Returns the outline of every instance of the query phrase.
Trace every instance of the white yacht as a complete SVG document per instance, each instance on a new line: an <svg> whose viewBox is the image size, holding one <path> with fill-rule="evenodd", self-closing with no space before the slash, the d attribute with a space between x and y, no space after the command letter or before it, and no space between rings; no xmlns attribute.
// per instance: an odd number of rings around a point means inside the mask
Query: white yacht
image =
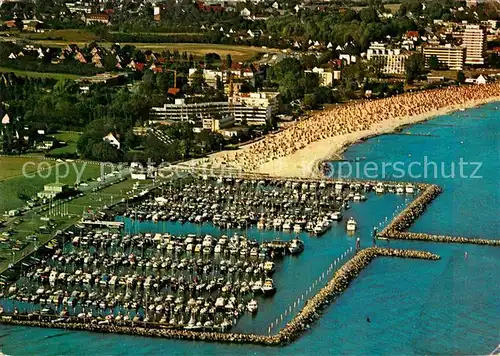
<svg viewBox="0 0 500 356"><path fill-rule="evenodd" d="M357 202L361 201L361 194L357 192L356 192L353 197L353 201Z"/></svg>
<svg viewBox="0 0 500 356"><path fill-rule="evenodd" d="M247 310L251 313L253 314L257 312L258 308L258 304L256 300L254 299L252 299L247 305Z"/></svg>
<svg viewBox="0 0 500 356"><path fill-rule="evenodd" d="M324 234L328 229L329 228L331 223L327 220L323 220L323 221L317 223L317 224L314 228L313 233L319 236L320 235Z"/></svg>
<svg viewBox="0 0 500 356"><path fill-rule="evenodd" d="M408 184L407 186L406 184L405 190L407 194L414 194L414 186L412 184Z"/></svg>
<svg viewBox="0 0 500 356"><path fill-rule="evenodd" d="M292 239L291 244L289 247L289 250L292 255L294 255L298 254L304 250L304 244L301 240L297 239Z"/></svg>
<svg viewBox="0 0 500 356"><path fill-rule="evenodd" d="M377 182L377 185L375 189L376 193L379 193L380 194L385 192L385 188L383 184L384 183L379 182L378 184Z"/></svg>
<svg viewBox="0 0 500 356"><path fill-rule="evenodd" d="M342 190L343 188L343 183L341 182L336 182L335 185L335 189L338 190Z"/></svg>
<svg viewBox="0 0 500 356"><path fill-rule="evenodd" d="M294 224L293 229L294 232L301 232L302 228L300 224Z"/></svg>
<svg viewBox="0 0 500 356"><path fill-rule="evenodd" d="M350 217L347 222L346 229L347 227L347 231L355 231L357 227L357 223L353 217Z"/></svg>
<svg viewBox="0 0 500 356"><path fill-rule="evenodd" d="M342 215L340 211L336 211L331 214L331 219L334 221L338 221L342 220Z"/></svg>
<svg viewBox="0 0 500 356"><path fill-rule="evenodd" d="M252 287L252 291L255 293L263 292L262 291L262 281L260 280L256 280L258 281L255 281Z"/></svg>
<svg viewBox="0 0 500 356"><path fill-rule="evenodd" d="M283 230L290 230L292 227L290 220L286 220L283 224Z"/></svg>
<svg viewBox="0 0 500 356"><path fill-rule="evenodd" d="M398 184L396 187L396 194L403 194L405 191L404 187L402 186L404 185Z"/></svg>

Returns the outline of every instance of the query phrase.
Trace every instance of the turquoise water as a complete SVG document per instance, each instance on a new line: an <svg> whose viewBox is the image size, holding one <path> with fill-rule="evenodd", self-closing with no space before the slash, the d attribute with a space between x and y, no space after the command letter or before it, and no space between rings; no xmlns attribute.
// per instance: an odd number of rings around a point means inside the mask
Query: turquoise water
<svg viewBox="0 0 500 356"><path fill-rule="evenodd" d="M500 341L500 291L498 285L500 266L500 248L392 241L389 246L422 249L441 254L442 260L434 262L382 258L374 261L336 302L327 309L324 316L298 341L281 349L242 345L229 345L120 336L58 330L0 326L1 351L7 354L188 354L233 354L237 353L296 354L330 353L357 354L484 354L493 350ZM482 179L421 178L413 180L435 182L446 189L411 229L417 231L467 236L500 237L499 213L500 189L495 173L499 171L500 134L500 110L496 110L497 103L441 117L404 129L414 134L429 134L433 136L388 135L371 139L361 144L352 146L345 154L347 160L359 160L361 165L369 161L379 162L388 161L387 157L407 163L428 156L433 161L458 162L461 156L465 161L484 161L480 171ZM259 312L254 319L245 317L240 320L235 330L266 332L270 322L310 287L311 281L316 279L338 255L354 244L354 239L359 236L365 246L371 244L370 232L372 227L392 217L395 209L401 209L407 202L404 197L391 194L380 196L369 194L367 202L355 204L344 215L344 222L351 214L359 221L359 230L354 237L346 235L343 223L335 227L322 237L317 238L301 235L307 247L299 257L287 257L278 263L274 277L278 290L272 301L259 300ZM203 233L216 233L216 228L209 226L146 224L134 228L143 230ZM273 239L276 234L249 229L248 235L258 239ZM282 234L281 239L293 238L294 234Z"/></svg>

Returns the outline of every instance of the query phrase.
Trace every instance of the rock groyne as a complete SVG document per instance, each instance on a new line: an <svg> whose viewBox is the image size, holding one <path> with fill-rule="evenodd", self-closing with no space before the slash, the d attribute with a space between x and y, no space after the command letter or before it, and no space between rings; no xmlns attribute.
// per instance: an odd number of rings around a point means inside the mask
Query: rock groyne
<svg viewBox="0 0 500 356"><path fill-rule="evenodd" d="M418 197L414 200L393 219L377 236L392 239L429 241L433 242L450 243L473 244L493 246L500 246L500 239L469 238L464 237L437 235L404 231L410 227L424 212L428 206L443 190L438 186L431 184L421 184L420 187L422 190Z"/></svg>

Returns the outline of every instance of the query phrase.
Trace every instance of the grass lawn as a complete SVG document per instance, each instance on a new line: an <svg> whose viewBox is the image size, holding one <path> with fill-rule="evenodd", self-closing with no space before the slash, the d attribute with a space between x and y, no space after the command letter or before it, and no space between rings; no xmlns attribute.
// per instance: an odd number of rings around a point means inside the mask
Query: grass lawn
<svg viewBox="0 0 500 356"><path fill-rule="evenodd" d="M71 186L75 184L80 174L81 182L100 175L100 165L83 164L72 162L65 164L61 164L54 161L42 161L32 160L33 163L40 164L37 171L36 166L30 165L36 169L31 171L28 178L22 175L22 165L21 161L17 166L16 176L12 176L8 179L0 181L0 190L2 197L0 200L0 213L13 209L21 208L26 202L20 197L30 197L35 196L37 192L42 191L45 184L52 183L57 181L67 184ZM11 165L11 170L15 170L15 165Z"/></svg>
<svg viewBox="0 0 500 356"><path fill-rule="evenodd" d="M18 157L8 157L2 156L0 159L0 182L23 174L22 169L24 164L32 162L38 165L43 159L30 158ZM32 165L26 165L25 170L27 172L31 172L36 171L36 167ZM56 162L51 161L46 161L52 165Z"/></svg>
<svg viewBox="0 0 500 356"><path fill-rule="evenodd" d="M5 67L0 67L0 73L13 73L17 76L21 77L44 78L56 79L57 80L68 79L73 80L79 78L80 76L72 74L62 73L49 73L29 71L18 70Z"/></svg>
<svg viewBox="0 0 500 356"><path fill-rule="evenodd" d="M60 141L66 142L67 146L61 147L56 148L48 152L53 154L68 153L76 153L77 149L77 142L81 134L82 133L74 132L59 132L59 133L51 135L51 136Z"/></svg>

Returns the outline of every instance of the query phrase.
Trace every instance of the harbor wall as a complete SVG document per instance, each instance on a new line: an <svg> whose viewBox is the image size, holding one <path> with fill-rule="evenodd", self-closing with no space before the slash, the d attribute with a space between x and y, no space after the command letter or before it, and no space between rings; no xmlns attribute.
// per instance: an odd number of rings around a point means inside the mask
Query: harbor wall
<svg viewBox="0 0 500 356"><path fill-rule="evenodd" d="M95 322L85 323L78 319L72 318L67 322L55 322L57 316L48 317L44 316L38 317L50 320L29 320L34 316L22 315L5 315L0 317L0 323L13 325L64 329L69 330L124 334L140 336L215 342L236 343L248 343L266 346L280 346L291 342L296 339L309 328L309 325L319 318L323 309L339 295L348 288L351 281L356 278L363 269L367 267L374 258L382 256L431 260L439 260L440 256L424 251L371 247L360 251L335 272L332 278L319 292L309 299L299 313L282 329L276 335L266 335L204 331L196 331L165 328L158 324L135 323L116 325L112 323L100 325Z"/></svg>
<svg viewBox="0 0 500 356"><path fill-rule="evenodd" d="M412 240L417 240L435 242L471 244L494 246L500 246L500 239L469 238L465 237L449 236L410 232L406 231L425 211L427 207L443 190L438 186L431 184L423 185L421 192L418 197L414 200L393 219L377 236L391 239Z"/></svg>

